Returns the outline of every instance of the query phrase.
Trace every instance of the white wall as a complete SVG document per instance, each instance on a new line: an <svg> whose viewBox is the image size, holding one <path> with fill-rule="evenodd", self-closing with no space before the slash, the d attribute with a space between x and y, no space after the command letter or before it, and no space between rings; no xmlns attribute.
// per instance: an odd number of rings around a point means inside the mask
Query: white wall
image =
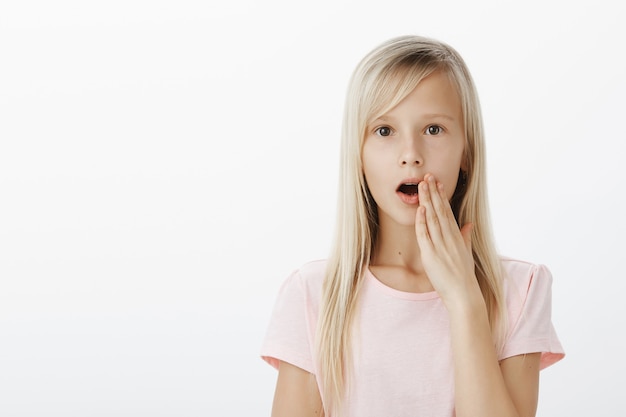
<svg viewBox="0 0 626 417"><path fill-rule="evenodd" d="M390 36L411 33L436 37L455 46L467 60L479 88L487 128L491 203L500 250L509 255L549 265L554 275L554 322L568 355L565 360L543 372L538 416L622 415L626 410L621 393L626 383L624 273L620 263L624 255L624 121L626 89L623 38L624 4L616 1L576 2L527 1L510 5L495 1L341 1L293 2L284 0L227 2L121 0L104 2L64 1L5 1L0 4L0 416L134 416L269 415L276 373L257 356L279 285L290 271L306 261L326 256L334 219L338 142L344 93L351 70L367 51Z"/></svg>

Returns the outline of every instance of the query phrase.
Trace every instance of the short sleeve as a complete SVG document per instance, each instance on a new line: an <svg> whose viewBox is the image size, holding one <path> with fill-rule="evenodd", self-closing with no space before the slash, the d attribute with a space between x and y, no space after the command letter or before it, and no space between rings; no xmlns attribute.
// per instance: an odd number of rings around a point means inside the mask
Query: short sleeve
<svg viewBox="0 0 626 417"><path fill-rule="evenodd" d="M311 319L310 305L300 271L295 271L285 280L281 287L273 310L268 328L261 349L261 358L278 370L279 361L284 361L314 374L314 366L312 358L312 332L314 324Z"/></svg>
<svg viewBox="0 0 626 417"><path fill-rule="evenodd" d="M524 268L517 268L512 272L518 276L510 277L513 287L507 296L509 305L509 332L500 359L506 358L522 354L540 352L541 354L540 369L544 369L560 360L564 357L564 352L553 325L551 317L552 299L552 276L548 268L542 265L534 265L526 264Z"/></svg>

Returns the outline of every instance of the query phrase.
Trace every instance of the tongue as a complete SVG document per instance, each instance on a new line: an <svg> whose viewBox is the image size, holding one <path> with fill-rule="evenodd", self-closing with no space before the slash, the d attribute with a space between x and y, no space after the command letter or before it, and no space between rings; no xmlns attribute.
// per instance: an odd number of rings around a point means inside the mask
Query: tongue
<svg viewBox="0 0 626 417"><path fill-rule="evenodd" d="M399 187L398 191L408 195L413 195L418 194L418 186L415 184L410 184L412 185L407 184L403 184Z"/></svg>

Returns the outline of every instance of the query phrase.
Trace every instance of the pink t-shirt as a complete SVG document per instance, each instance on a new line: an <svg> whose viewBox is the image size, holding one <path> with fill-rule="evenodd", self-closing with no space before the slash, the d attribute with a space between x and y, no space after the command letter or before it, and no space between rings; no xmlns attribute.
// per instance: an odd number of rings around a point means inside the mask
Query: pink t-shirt
<svg viewBox="0 0 626 417"><path fill-rule="evenodd" d="M454 375L447 310L436 292L412 293L398 291L383 284L367 269L362 289L353 342L354 372L345 401L345 415L354 417L409 416L447 417L454 416ZM281 287L261 351L262 358L277 369L280 359L314 374L318 373L314 355L316 326L326 261L314 261L304 265L289 276ZM563 358L564 352L551 322L551 275L547 267L502 257L504 269L507 275L504 286L508 308L509 333L499 360L525 353L541 352L541 370Z"/></svg>

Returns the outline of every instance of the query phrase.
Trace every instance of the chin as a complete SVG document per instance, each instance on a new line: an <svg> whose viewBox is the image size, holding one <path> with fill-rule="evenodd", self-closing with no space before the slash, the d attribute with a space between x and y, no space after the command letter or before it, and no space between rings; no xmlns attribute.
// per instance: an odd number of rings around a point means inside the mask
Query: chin
<svg viewBox="0 0 626 417"><path fill-rule="evenodd" d="M417 206L414 208L404 207L399 209L397 208L388 212L383 211L379 206L378 209L379 225L388 225L392 227L410 227L414 228L416 219Z"/></svg>
<svg viewBox="0 0 626 417"><path fill-rule="evenodd" d="M416 209L412 214L408 215L400 215L393 218L391 220L395 223L400 226L413 227L415 226L416 216Z"/></svg>

